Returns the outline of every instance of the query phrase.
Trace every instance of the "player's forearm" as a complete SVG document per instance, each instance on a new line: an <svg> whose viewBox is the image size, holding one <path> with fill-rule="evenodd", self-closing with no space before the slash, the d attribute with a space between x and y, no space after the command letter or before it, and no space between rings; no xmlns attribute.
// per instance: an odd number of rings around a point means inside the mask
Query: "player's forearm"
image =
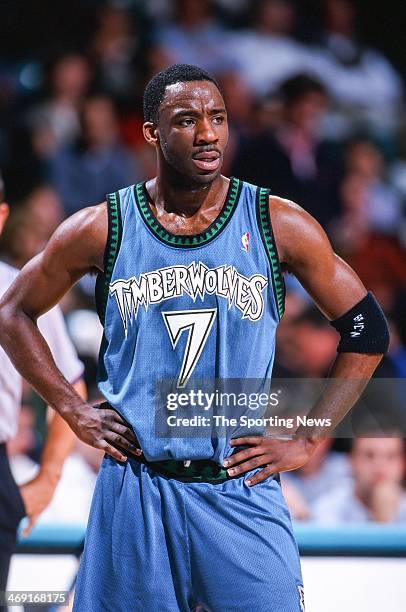
<svg viewBox="0 0 406 612"><path fill-rule="evenodd" d="M2 302L0 306L0 343L21 375L50 406L62 414L74 407L83 404L83 400L74 388L64 377L57 367L47 344L34 321L22 311L16 309L10 304Z"/></svg>
<svg viewBox="0 0 406 612"><path fill-rule="evenodd" d="M349 353L339 353L333 365L325 390L320 398L308 415L308 419L329 419L331 425L318 428L314 427L300 427L296 432L298 436L312 437L325 436L332 432L354 405L359 398L384 355Z"/></svg>
<svg viewBox="0 0 406 612"><path fill-rule="evenodd" d="M41 474L46 474L49 479L56 484L60 477L64 463L66 459L74 449L76 438L74 433L62 417L57 413L53 412L48 429L46 440L42 454L40 469ZM73 385L75 389L84 400L87 395L86 385L82 379Z"/></svg>

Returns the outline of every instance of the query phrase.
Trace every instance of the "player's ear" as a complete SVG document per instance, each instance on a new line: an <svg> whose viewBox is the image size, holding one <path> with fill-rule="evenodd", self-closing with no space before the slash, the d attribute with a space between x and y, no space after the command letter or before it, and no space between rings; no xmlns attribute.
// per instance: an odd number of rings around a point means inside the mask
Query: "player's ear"
<svg viewBox="0 0 406 612"><path fill-rule="evenodd" d="M7 203L3 202L4 203L0 203L0 234L1 234L6 222L10 212L9 207Z"/></svg>
<svg viewBox="0 0 406 612"><path fill-rule="evenodd" d="M154 123L150 122L145 122L143 125L143 131L144 137L148 144L151 144L152 146L156 145L158 140L157 127Z"/></svg>

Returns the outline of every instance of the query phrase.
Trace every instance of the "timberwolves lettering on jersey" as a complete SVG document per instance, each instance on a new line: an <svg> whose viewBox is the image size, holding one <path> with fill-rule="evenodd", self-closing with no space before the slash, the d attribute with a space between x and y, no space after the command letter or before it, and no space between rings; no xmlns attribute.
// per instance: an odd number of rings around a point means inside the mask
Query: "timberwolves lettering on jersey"
<svg viewBox="0 0 406 612"><path fill-rule="evenodd" d="M162 380L177 380L177 387L184 387L188 379L270 379L274 360L276 327L283 313L284 301L284 288L269 215L269 192L232 177L225 203L217 219L202 233L192 236L175 235L168 232L151 213L144 182L108 196L109 236L105 259L105 272L98 277L96 295L99 314L105 329L99 362L99 389L109 403L132 425L148 460L208 458L221 463L228 450L228 439L205 437L195 439L158 437L155 432L156 400L156 384Z"/></svg>
<svg viewBox="0 0 406 612"><path fill-rule="evenodd" d="M119 279L110 284L110 293L116 297L117 303L126 333L129 321L136 317L139 305L143 304L146 309L151 305L183 295L188 295L195 303L198 296L203 302L206 294L214 294L228 300L228 308L234 305L240 310L244 318L248 318L253 321L259 319L263 313L264 303L262 292L269 282L263 275L256 274L248 278L241 274L232 266L220 266L214 269L209 269L201 262L193 262L188 266L173 266L157 270L126 280Z"/></svg>

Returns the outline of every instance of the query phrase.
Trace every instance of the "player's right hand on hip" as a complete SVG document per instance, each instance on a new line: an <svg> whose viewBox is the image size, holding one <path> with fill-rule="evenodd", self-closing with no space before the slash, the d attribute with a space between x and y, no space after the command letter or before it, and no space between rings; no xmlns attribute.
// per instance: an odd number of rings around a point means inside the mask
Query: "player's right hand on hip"
<svg viewBox="0 0 406 612"><path fill-rule="evenodd" d="M80 440L94 447L102 450L115 459L121 462L125 462L128 458L128 454L138 456L142 454L137 438L128 423L106 402L92 406L89 404L84 404L69 411L69 413L64 413L63 416Z"/></svg>

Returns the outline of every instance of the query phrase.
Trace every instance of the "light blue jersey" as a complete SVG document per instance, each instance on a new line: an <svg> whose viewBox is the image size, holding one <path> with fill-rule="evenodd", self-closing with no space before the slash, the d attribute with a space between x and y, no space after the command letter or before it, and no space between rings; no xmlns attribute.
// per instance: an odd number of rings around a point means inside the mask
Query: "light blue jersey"
<svg viewBox="0 0 406 612"><path fill-rule="evenodd" d="M227 200L218 218L205 232L196 236L175 236L166 231L151 214L144 183L108 196L110 227L104 274L98 278L98 308L106 330L100 358L100 389L112 406L133 426L149 464L130 457L122 463L105 454L97 480L75 593L74 612L158 612L304 612L303 587L298 552L278 476L273 474L251 488L245 482L261 468L237 477L216 482L197 481L187 482L164 474L153 461L168 459L212 459L222 466L223 455L230 452L227 438L163 438L155 435L156 380L170 378L178 389L185 389L194 378L255 378L261 381L270 377L274 358L276 328L283 311L284 289L270 223L268 192L231 178Z"/></svg>
<svg viewBox="0 0 406 612"><path fill-rule="evenodd" d="M156 393L158 380L177 380L177 387L181 389L194 379L270 379L274 358L276 329L284 308L284 287L269 215L269 192L232 177L225 202L219 217L200 235L186 236L170 234L157 220L150 209L145 183L129 187L108 196L109 220L109 238L106 253L105 272L98 280L98 308L104 327L104 337L99 366L99 389L110 404L132 425L147 459L151 461L167 459L212 459L220 464L229 450L227 438L204 437L198 438L164 438L156 436L156 411L165 409L157 406Z"/></svg>

